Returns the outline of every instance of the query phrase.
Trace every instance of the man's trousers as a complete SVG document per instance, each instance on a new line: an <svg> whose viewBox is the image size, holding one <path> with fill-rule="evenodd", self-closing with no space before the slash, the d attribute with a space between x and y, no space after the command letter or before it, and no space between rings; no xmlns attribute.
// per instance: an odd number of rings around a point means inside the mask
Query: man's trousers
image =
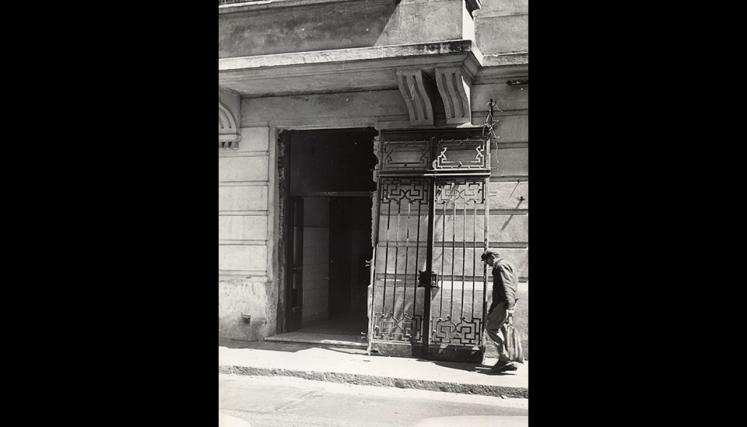
<svg viewBox="0 0 747 427"><path fill-rule="evenodd" d="M496 304L488 314L486 322L486 331L488 335L496 344L498 356L498 363L501 364L511 361L510 360L505 344L506 330L505 325L507 318L507 302L504 301Z"/></svg>

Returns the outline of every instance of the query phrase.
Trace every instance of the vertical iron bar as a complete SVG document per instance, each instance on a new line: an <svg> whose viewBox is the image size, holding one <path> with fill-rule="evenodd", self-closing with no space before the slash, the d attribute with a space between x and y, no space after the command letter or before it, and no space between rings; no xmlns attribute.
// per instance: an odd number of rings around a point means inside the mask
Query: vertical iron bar
<svg viewBox="0 0 747 427"><path fill-rule="evenodd" d="M474 319L474 309L476 281L475 279L476 275L476 255L477 250L476 233L477 202L475 201L474 205L473 224L473 238L472 242L473 254L472 258L473 262L472 275L472 294L471 315L471 319Z"/></svg>
<svg viewBox="0 0 747 427"><path fill-rule="evenodd" d="M485 193L487 190L487 185L489 178L485 178L483 185L483 193L482 201L484 209L484 250L488 249L488 234L489 212L488 206L486 202L486 198ZM487 309L486 304L487 299L486 295L487 289L487 264L483 264L483 301L482 324L482 328L480 328L484 330L486 314ZM481 329L480 337L482 341L482 330Z"/></svg>
<svg viewBox="0 0 747 427"><path fill-rule="evenodd" d="M444 273L445 247L445 233L446 211L446 204L443 198L443 188L438 187L442 189L441 198L442 196L442 216L442 234L441 238L442 244L442 248L441 259L442 257L440 276L441 283L440 300L439 313L439 317L442 317L443 311L444 279L443 281ZM443 184L439 183L440 187Z"/></svg>
<svg viewBox="0 0 747 427"><path fill-rule="evenodd" d="M453 296L454 280L454 273L455 251L455 245L456 235L455 235L457 215L456 212L456 198L451 202L453 203L452 228L452 233L451 272L451 281L450 304L449 317L451 318L453 314L453 302L454 294ZM452 185L456 185L453 182Z"/></svg>
<svg viewBox="0 0 747 427"><path fill-rule="evenodd" d="M430 342L430 333L432 326L430 321L431 285L430 277L432 270L432 257L433 235L435 208L435 178L430 178L428 183L429 197L430 199L428 221L427 247L426 262L426 274L429 280L424 289L424 297L423 332L423 337L425 349L425 355L427 358L429 354L428 349Z"/></svg>
<svg viewBox="0 0 747 427"><path fill-rule="evenodd" d="M387 282L388 261L389 245L389 233L390 227L391 205L392 201L388 196L387 199L388 208L387 217L386 240L385 256L384 275L382 299L382 317L385 313L385 309Z"/></svg>
<svg viewBox="0 0 747 427"><path fill-rule="evenodd" d="M395 254L394 279L393 281L394 283L392 294L392 317L394 318L396 311L396 301L397 297L396 293L397 281L398 254L399 244L400 246L399 238L399 234L401 210L401 205L405 198L403 197L398 201L398 205L397 220L395 235Z"/></svg>
<svg viewBox="0 0 747 427"><path fill-rule="evenodd" d="M465 270L466 254L466 230L467 212L466 214L467 206L466 199L464 202L463 215L463 233L462 237L463 249L462 277L461 284L462 291L461 296L461 303L460 318L464 317L463 309L464 307L464 290L466 274Z"/></svg>
<svg viewBox="0 0 747 427"><path fill-rule="evenodd" d="M419 262L419 245L420 241L419 239L420 233L420 229L421 207L422 201L418 201L417 233L416 242L416 246L415 273L414 271L415 277L414 300L413 305L413 319L415 318L417 307L417 292L418 282Z"/></svg>
<svg viewBox="0 0 747 427"><path fill-rule="evenodd" d="M406 299L407 291L407 274L409 254L409 222L411 215L411 203L408 198L408 206L406 223L406 230L405 253L405 270L403 274L404 280L403 279L404 285L403 296L402 319L406 318L405 317L406 305L407 297ZM413 186L416 184L413 182Z"/></svg>
<svg viewBox="0 0 747 427"><path fill-rule="evenodd" d="M371 317L369 320L370 324L369 329L369 345L374 336L373 332L373 328L375 316L375 298L376 276L376 271L379 237L380 220L383 182L385 181L382 179L377 187L377 196L376 221L374 225L375 230L374 233L374 244L373 255L371 265L371 284L372 288L371 293Z"/></svg>

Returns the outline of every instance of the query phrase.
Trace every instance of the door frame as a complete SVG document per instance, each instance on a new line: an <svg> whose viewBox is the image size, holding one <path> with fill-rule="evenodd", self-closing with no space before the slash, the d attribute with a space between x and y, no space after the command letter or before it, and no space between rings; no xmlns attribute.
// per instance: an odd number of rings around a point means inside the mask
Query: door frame
<svg viewBox="0 0 747 427"><path fill-rule="evenodd" d="M293 135L309 131L347 132L354 131L368 132L372 133L376 130L372 126L363 127L359 126L343 127L314 127L295 126L287 128L276 128L275 154L277 171L277 183L275 187L277 204L277 212L275 225L277 232L277 261L276 265L278 287L277 304L277 311L278 333L293 331L293 314L290 304L290 281L292 277L292 272L289 267L290 261L289 253L293 244L290 223L292 198L315 197L370 197L375 198L375 191L349 191L341 192L337 191L317 193L304 193L304 195L292 195L290 184L292 159L291 152L291 140ZM301 300L301 320L298 325L302 326L302 298ZM302 297L302 290L303 284L301 280L301 290L300 299Z"/></svg>

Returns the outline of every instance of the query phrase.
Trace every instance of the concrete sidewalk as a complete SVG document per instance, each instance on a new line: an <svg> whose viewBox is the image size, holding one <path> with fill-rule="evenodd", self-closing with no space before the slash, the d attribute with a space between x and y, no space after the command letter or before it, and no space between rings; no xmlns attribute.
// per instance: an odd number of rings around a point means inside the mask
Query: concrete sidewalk
<svg viewBox="0 0 747 427"><path fill-rule="evenodd" d="M276 375L351 384L383 386L517 398L528 398L528 362L521 366L515 375L494 375L489 372L490 366L495 363L495 359L485 359L484 365L367 355L362 350L294 343L267 342L241 343L221 342L219 346L219 373L250 375Z"/></svg>

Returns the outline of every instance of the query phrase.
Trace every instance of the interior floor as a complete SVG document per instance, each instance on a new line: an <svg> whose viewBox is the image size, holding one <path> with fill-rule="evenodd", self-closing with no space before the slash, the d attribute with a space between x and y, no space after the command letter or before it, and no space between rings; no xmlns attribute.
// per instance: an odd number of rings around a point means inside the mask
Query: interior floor
<svg viewBox="0 0 747 427"><path fill-rule="evenodd" d="M359 316L340 316L337 317L310 322L304 325L299 331L303 331L309 333L337 334L346 335L354 335L360 337L362 332L367 331L367 324L366 319Z"/></svg>
<svg viewBox="0 0 747 427"><path fill-rule="evenodd" d="M289 342L340 345L351 347L367 347L367 337L361 333L367 331L367 323L365 318L362 319L358 316L340 316L334 318L324 319L306 323L303 327L295 331L283 333L265 339L268 341Z"/></svg>

